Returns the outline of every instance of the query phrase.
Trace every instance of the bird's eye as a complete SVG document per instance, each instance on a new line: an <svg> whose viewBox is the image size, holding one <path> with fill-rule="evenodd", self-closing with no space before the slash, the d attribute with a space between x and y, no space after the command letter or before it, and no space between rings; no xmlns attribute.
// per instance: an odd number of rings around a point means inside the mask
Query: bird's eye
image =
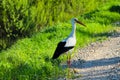
<svg viewBox="0 0 120 80"><path fill-rule="evenodd" d="M74 20L75 21L77 21L76 17Z"/></svg>

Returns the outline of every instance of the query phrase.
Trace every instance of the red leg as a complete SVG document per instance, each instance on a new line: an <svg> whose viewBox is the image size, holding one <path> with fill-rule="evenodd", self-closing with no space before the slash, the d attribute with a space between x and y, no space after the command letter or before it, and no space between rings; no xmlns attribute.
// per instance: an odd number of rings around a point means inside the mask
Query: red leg
<svg viewBox="0 0 120 80"><path fill-rule="evenodd" d="M69 54L67 62L68 66L69 69L71 64L70 58L71 60L71 56Z"/></svg>
<svg viewBox="0 0 120 80"><path fill-rule="evenodd" d="M70 66L70 60L71 56L69 55L68 54L67 59L68 71L68 80L70 77L70 68L69 70Z"/></svg>

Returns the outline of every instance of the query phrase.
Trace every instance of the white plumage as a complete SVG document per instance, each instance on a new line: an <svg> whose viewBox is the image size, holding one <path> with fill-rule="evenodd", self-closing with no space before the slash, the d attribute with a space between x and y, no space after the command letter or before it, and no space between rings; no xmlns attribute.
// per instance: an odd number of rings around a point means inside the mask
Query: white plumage
<svg viewBox="0 0 120 80"><path fill-rule="evenodd" d="M76 28L75 19L78 20L75 18L74 17L71 21L72 25L72 31L68 37L64 40L62 41L67 43L65 44L64 48L65 47L75 46L76 42L76 36L75 31L76 33Z"/></svg>
<svg viewBox="0 0 120 80"><path fill-rule="evenodd" d="M58 43L58 45L56 49L52 58L52 59L56 59L57 58L62 54L72 49L72 47L73 49L76 44L76 32L75 34L76 30L76 22L85 26L82 22L79 21L75 18L74 17L71 21L72 25L72 30L69 36L65 39Z"/></svg>
<svg viewBox="0 0 120 80"><path fill-rule="evenodd" d="M76 42L76 38L74 37L69 37L66 41L66 43L64 47L70 47L75 46Z"/></svg>
<svg viewBox="0 0 120 80"><path fill-rule="evenodd" d="M79 21L75 18L74 17L71 21L72 25L72 31L69 36L65 39L59 42L52 58L52 59L56 59L57 58L62 54L69 51L74 48L74 47L76 43L76 33L75 35L76 29L76 23L75 25L76 22L85 26L84 24ZM71 54L68 54L67 59L67 64L70 69L70 64ZM69 68L68 70L68 77L69 75Z"/></svg>

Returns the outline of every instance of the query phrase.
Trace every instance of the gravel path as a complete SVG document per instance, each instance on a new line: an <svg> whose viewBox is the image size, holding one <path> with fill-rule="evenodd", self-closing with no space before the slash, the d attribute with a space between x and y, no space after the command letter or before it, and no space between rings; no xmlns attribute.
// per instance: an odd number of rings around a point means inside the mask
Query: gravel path
<svg viewBox="0 0 120 80"><path fill-rule="evenodd" d="M107 40L102 42L98 42L92 43L88 46L84 48L79 50L78 54L75 54L74 59L73 57L72 62L71 66L73 70L74 67L75 72L76 70L75 76L79 76L79 75L82 77L77 77L74 79L71 80L120 80L120 33L116 34L118 35L114 35Z"/></svg>

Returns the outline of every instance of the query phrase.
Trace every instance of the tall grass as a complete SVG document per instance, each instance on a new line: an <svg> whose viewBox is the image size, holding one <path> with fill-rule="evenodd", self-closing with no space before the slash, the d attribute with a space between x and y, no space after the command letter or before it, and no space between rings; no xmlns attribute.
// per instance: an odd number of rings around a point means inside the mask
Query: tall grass
<svg viewBox="0 0 120 80"><path fill-rule="evenodd" d="M34 35L30 38L26 38L24 39L18 40L16 44L14 44L11 48L6 50L7 51L2 51L2 53L0 55L0 76L1 79L19 79L17 80L25 79L29 80L36 79L44 80L49 79L51 80L56 79L59 77L65 77L66 74L64 70L59 66L57 65L61 63L61 59L62 60L63 63L64 59L65 55L60 57L56 62L51 60L51 58L53 54L56 47L57 43L68 35L71 30L71 25L69 28L69 23L63 23L59 24L50 28L48 28ZM87 28L83 28L77 25L77 46L74 48L76 49L79 47L84 46L89 43L96 40L100 39L101 35L97 35L103 33L110 31L113 29L112 26L104 26L100 24L90 23L89 23ZM104 37L106 37L106 35L101 36ZM94 36L95 35L97 36Z"/></svg>
<svg viewBox="0 0 120 80"><path fill-rule="evenodd" d="M0 39L0 49L6 48L7 47L13 43L17 38L27 36L35 32L38 32L44 25L44 27L48 25L53 25L58 22L67 21L67 20L77 16L84 13L89 12L97 8L108 1L110 0L90 0L92 1L86 0L75 0L77 1L71 0L57 0L59 1L53 0L33 0L3 0L1 1L0 2L0 16L1 14L0 23L1 28L0 30L1 34Z"/></svg>

